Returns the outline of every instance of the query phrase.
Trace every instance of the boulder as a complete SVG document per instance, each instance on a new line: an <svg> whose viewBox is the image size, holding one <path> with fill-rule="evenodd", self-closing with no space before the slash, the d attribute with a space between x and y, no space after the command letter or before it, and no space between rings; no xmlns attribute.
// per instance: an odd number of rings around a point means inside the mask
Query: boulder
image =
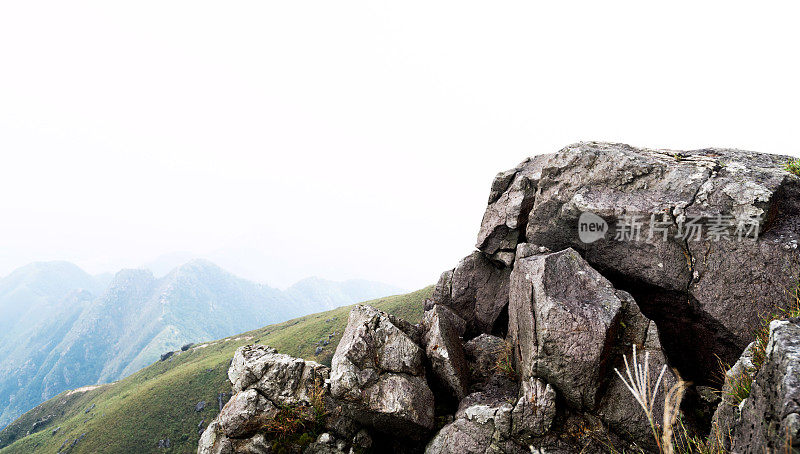
<svg viewBox="0 0 800 454"><path fill-rule="evenodd" d="M489 203L482 220L478 236L477 248L490 256L501 252L514 253L519 240L524 233L528 222L528 217L534 203L534 199L543 168L552 155L539 155L526 160L516 168L508 171L498 173L493 182L489 198Z"/></svg>
<svg viewBox="0 0 800 454"><path fill-rule="evenodd" d="M237 438L241 438L252 434L264 426L265 422L274 418L278 411L278 408L254 389L249 389L235 394L228 402L218 416L219 421L219 425L223 431L228 437Z"/></svg>
<svg viewBox="0 0 800 454"><path fill-rule="evenodd" d="M249 345L237 349L228 371L234 394L224 406L217 417L202 431L197 454L270 453L272 444L263 433L258 433L265 423L275 417L281 406L293 406L301 409L304 418L310 417L311 406L325 399L328 392L326 381L329 376L329 369L317 363L277 353L275 349L261 345ZM223 403L224 393L218 396L218 403Z"/></svg>
<svg viewBox="0 0 800 454"><path fill-rule="evenodd" d="M462 399L466 396L469 385L469 367L466 360L462 338L466 328L466 324L461 318L446 307L437 304L430 310L425 312L422 322L423 336L423 343L427 357L430 361L433 374L441 387L452 395L457 401Z"/></svg>
<svg viewBox="0 0 800 454"><path fill-rule="evenodd" d="M227 375L233 385L234 392L239 392L246 389L256 389L275 405L285 405L312 404L314 394L320 394L324 392L325 383L329 375L329 369L321 364L311 361L307 361L284 354L279 354L275 349L261 345L248 345L237 349Z"/></svg>
<svg viewBox="0 0 800 454"><path fill-rule="evenodd" d="M347 327L333 357L330 382L332 397L342 403L342 408L353 418L363 424L384 432L416 439L423 437L432 429L434 420L434 397L425 379L424 350L419 346L420 334L416 328L409 324L369 306L359 305L351 310Z"/></svg>
<svg viewBox="0 0 800 454"><path fill-rule="evenodd" d="M455 269L443 273L434 289L432 302L449 307L457 314L466 321L469 333L495 333L506 330L505 320L502 316L506 310L508 302L508 278L510 274L510 268L501 263L493 261L484 253L476 251L460 261Z"/></svg>
<svg viewBox="0 0 800 454"><path fill-rule="evenodd" d="M511 277L509 316L509 337L514 345L518 371L523 378L540 377L555 388L574 409L594 409L598 400L598 391L607 373L610 350L616 338L623 304L610 282L594 269L572 248L558 252L522 257L517 257Z"/></svg>
<svg viewBox="0 0 800 454"><path fill-rule="evenodd" d="M537 156L496 177L478 237L477 248L489 257L501 251L513 251L517 243L530 242L557 250L572 248L580 252L588 262L632 292L646 315L660 324L668 356L694 381L706 384L713 379L717 357L732 364L751 339L751 334L757 327L759 315L786 301L784 289L792 288L800 260L797 247L800 218L800 179L782 168L788 157L725 149L682 151L641 149L622 144L589 142L571 145L554 154ZM591 213L607 223L606 235L594 242L582 242L577 227L582 213ZM757 240L738 241L735 218L741 217L745 229L753 225L759 232ZM692 225L703 229L699 240Z"/></svg>
<svg viewBox="0 0 800 454"><path fill-rule="evenodd" d="M470 380L474 385L479 387L486 383L492 376L498 373L498 364L506 353L507 345L505 340L499 337L488 334L483 334L470 340L464 346L467 361L470 367Z"/></svg>
<svg viewBox="0 0 800 454"><path fill-rule="evenodd" d="M750 396L742 401L739 421L734 426L731 451L739 453L790 452L800 449L800 319L774 321L770 323L770 333L764 362L756 375L751 387Z"/></svg>

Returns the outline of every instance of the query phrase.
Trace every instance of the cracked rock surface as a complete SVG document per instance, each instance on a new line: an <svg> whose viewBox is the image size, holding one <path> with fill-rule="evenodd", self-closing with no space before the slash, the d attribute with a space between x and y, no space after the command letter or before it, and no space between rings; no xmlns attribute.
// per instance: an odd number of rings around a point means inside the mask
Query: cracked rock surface
<svg viewBox="0 0 800 454"><path fill-rule="evenodd" d="M570 247L581 253L590 264L637 298L645 315L657 321L664 337L681 340L664 344L679 365L688 370L694 364L719 358L732 364L749 342L760 316L778 301L785 301L785 289L792 288L799 267L797 246L800 218L800 179L782 169L787 157L726 149L707 149L688 151L652 150L611 143L587 142L571 145L553 154L535 156L496 178L478 238L478 249L488 255L514 250L517 243L528 242L558 251ZM696 218L706 233L717 217L760 216L758 241L736 241L736 235L716 241L703 234L698 241L686 223ZM586 244L579 239L578 220L582 212L593 212L609 223L605 238ZM626 216L638 216L643 223L639 240L614 240ZM688 373L700 383L711 380L701 368ZM691 332L680 329L693 321L699 328Z"/></svg>
<svg viewBox="0 0 800 454"><path fill-rule="evenodd" d="M350 313L349 320L333 359L331 373L331 395L342 402L346 411L359 422L375 429L416 438L424 436L433 428L434 410L434 398L426 380L424 364L425 352L416 340L421 338L418 329L370 306L356 306Z"/></svg>
<svg viewBox="0 0 800 454"><path fill-rule="evenodd" d="M509 337L515 347L519 373L524 377L540 377L557 388L570 405L577 409L593 409L597 402L599 386L608 371L609 349L615 339L623 306L612 284L595 270L575 250L567 249L562 251L517 259L511 277L509 317Z"/></svg>

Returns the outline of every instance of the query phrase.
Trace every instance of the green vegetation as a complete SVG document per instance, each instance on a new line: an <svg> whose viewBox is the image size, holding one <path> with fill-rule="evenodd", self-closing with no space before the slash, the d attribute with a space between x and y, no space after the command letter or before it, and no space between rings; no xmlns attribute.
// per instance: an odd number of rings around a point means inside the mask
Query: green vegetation
<svg viewBox="0 0 800 454"><path fill-rule="evenodd" d="M766 358L766 349L769 339L770 330L769 326L772 321L786 319L800 316L800 286L794 289L793 295L793 300L789 306L785 308L778 308L773 313L763 317L759 326L755 333L755 338L752 349L752 357L753 369L742 370L739 375L733 378L732 389L729 395L734 398L733 404L737 405L743 400L749 396L752 383L754 377L763 364Z"/></svg>
<svg viewBox="0 0 800 454"><path fill-rule="evenodd" d="M195 453L199 438L198 425L206 426L218 413L217 397L220 392L231 392L226 370L236 348L253 343L267 344L285 353L313 360L329 365L347 322L350 306L291 320L220 340L203 343L171 356L169 360L159 361L117 382L79 391L65 392L31 410L0 432L0 454L44 452L54 453L86 434L71 450L63 448L61 452L82 453L117 453L140 452ZM421 319L424 300L432 294L432 286L412 293L374 300L366 303L414 323ZM170 438L170 449L156 449L159 440ZM197 412L195 406L201 401L206 401L205 410ZM36 422L48 418L46 422L38 424L35 432L26 436ZM291 422L292 410L286 410L286 424ZM322 353L315 354L317 347L323 347Z"/></svg>
<svg viewBox="0 0 800 454"><path fill-rule="evenodd" d="M753 376L755 375L755 370L750 369L740 371L737 375L732 377L730 384L731 384L731 388L728 394L732 399L731 404L733 405L737 405L746 398L749 397L753 380Z"/></svg>
<svg viewBox="0 0 800 454"><path fill-rule="evenodd" d="M784 166L784 169L789 172L794 174L795 175L800 176L800 159L792 158L790 158L786 163Z"/></svg>
<svg viewBox="0 0 800 454"><path fill-rule="evenodd" d="M507 377L513 380L517 380L519 376L515 368L513 346L511 342L506 341L503 346L498 357L495 367L496 369Z"/></svg>

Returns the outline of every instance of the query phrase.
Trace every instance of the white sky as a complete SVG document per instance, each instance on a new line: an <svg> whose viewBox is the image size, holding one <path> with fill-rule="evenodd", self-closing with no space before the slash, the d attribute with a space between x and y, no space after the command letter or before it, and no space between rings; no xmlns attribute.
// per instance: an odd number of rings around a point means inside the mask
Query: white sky
<svg viewBox="0 0 800 454"><path fill-rule="evenodd" d="M415 288L431 283L472 249L493 176L533 154L553 151L578 140L611 140L652 147L689 148L728 146L796 156L800 98L800 11L791 3L686 2L583 2L376 2L261 2L0 2L0 276L32 260L66 259L96 273L149 263L161 255L183 251L213 259L236 273L281 287L310 274L334 279L367 278Z"/></svg>

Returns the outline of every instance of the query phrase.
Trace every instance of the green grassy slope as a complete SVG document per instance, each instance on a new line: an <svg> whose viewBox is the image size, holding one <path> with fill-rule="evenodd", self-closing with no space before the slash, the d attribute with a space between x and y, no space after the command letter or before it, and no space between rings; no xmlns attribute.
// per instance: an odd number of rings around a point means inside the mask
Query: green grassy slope
<svg viewBox="0 0 800 454"><path fill-rule="evenodd" d="M349 306L337 309L303 317L220 340L199 344L164 361L159 361L120 381L79 392L65 392L31 410L0 432L0 454L48 452L95 453L144 453L148 452L195 453L199 438L198 425L202 419L204 428L218 413L217 394L231 391L227 377L227 369L236 347L254 343L267 344L285 353L317 361L328 365L347 322ZM421 319L424 300L431 295L432 286L412 293L374 300L366 303L415 323ZM320 354L314 354L320 340L328 340L331 333L336 333ZM157 448L159 440L170 438L171 448ZM39 425L32 434L26 435L37 421L50 417L47 422ZM195 407L199 401L206 401L205 410L197 412ZM70 448L73 442L83 434L82 438Z"/></svg>

